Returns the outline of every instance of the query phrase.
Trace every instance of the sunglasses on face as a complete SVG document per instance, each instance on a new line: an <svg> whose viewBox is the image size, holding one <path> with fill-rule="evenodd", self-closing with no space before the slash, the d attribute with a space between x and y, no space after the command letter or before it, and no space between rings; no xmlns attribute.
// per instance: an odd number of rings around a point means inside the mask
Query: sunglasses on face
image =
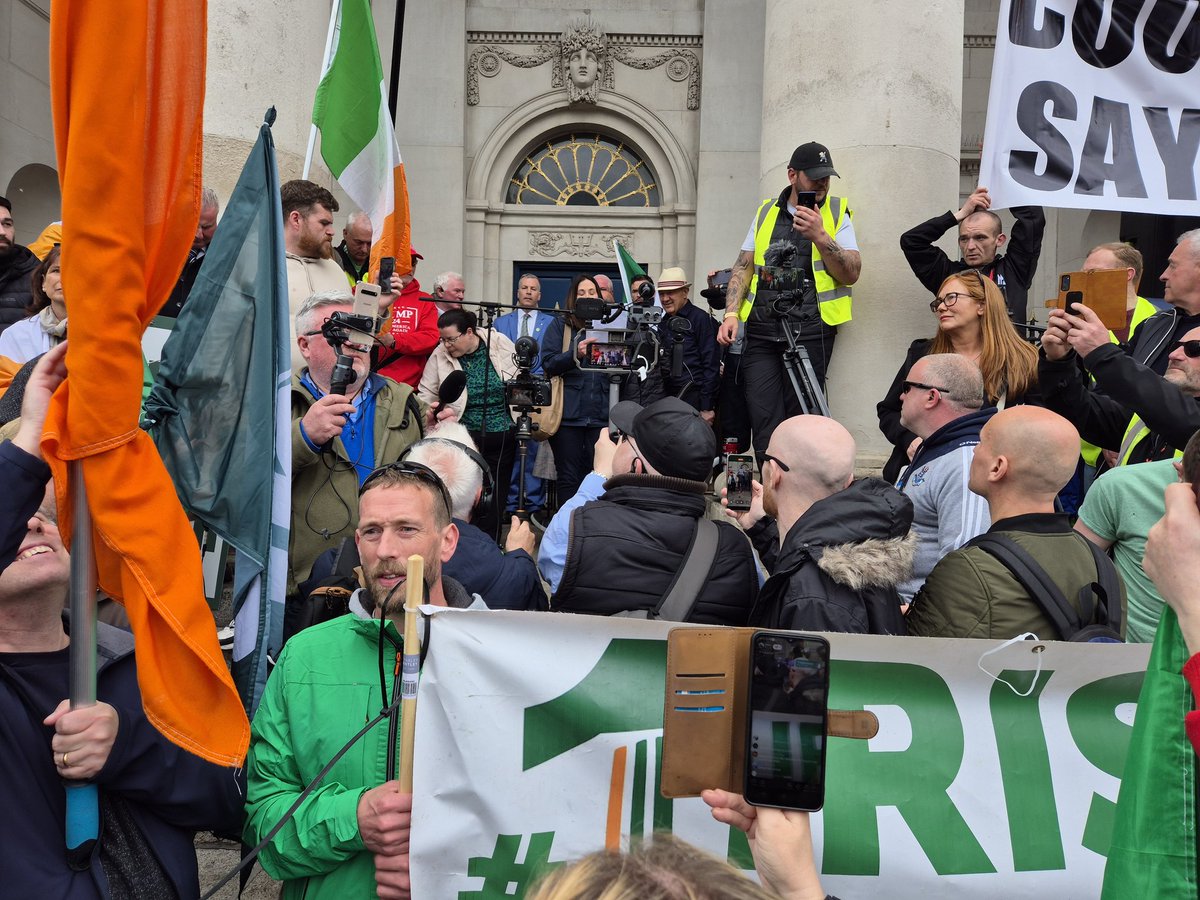
<svg viewBox="0 0 1200 900"><path fill-rule="evenodd" d="M948 389L941 387L913 381L906 381L903 384L902 394L909 392L913 388L924 390L936 390L942 393L949 395Z"/></svg>
<svg viewBox="0 0 1200 900"><path fill-rule="evenodd" d="M1185 355L1190 358L1200 358L1200 339L1194 339L1190 340L1182 340L1173 342L1169 347L1169 353L1173 353L1177 349L1182 349Z"/></svg>

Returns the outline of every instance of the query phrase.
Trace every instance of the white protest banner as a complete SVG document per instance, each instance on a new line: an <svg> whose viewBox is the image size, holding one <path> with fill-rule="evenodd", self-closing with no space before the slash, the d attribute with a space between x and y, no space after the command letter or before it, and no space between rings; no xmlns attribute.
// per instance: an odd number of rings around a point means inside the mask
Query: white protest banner
<svg viewBox="0 0 1200 900"><path fill-rule="evenodd" d="M1200 128L1200 12L1190 0L1001 0L979 182L989 188L994 208L1034 205L1192 216L1200 215L1196 183Z"/></svg>
<svg viewBox="0 0 1200 900"><path fill-rule="evenodd" d="M874 710L881 730L871 741L831 739L825 809L812 820L825 889L844 897L1001 897L1054 898L1098 896L1134 710L1148 656L1149 646L1048 643L1036 654L1027 642L988 657L983 664L1024 692L1041 664L1032 693L1024 698L977 667L981 654L1002 642L831 635L831 708ZM430 625L430 647L419 690L411 861L414 896L477 900L522 896L545 867L603 848L624 846L664 828L746 869L752 866L743 834L716 823L700 799L666 800L658 789L667 632L672 623L558 614L437 610Z"/></svg>

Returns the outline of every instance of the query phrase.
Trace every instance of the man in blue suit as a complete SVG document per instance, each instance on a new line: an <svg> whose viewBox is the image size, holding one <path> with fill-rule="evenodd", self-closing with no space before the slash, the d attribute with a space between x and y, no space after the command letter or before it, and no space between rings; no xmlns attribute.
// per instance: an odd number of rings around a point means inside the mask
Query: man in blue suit
<svg viewBox="0 0 1200 900"><path fill-rule="evenodd" d="M543 375L542 360L542 335L554 322L554 316L539 311L541 292L540 281L535 275L525 274L519 279L517 291L517 310L495 318L494 325L497 331L508 337L515 343L520 337L529 336L538 342L539 352L537 360L531 371L536 375ZM525 482L528 508L532 510L540 509L544 502L543 481L532 474L540 443L532 440L528 447ZM518 500L518 482L520 474L518 465L513 471L513 479L508 493L507 510L510 514L515 510Z"/></svg>

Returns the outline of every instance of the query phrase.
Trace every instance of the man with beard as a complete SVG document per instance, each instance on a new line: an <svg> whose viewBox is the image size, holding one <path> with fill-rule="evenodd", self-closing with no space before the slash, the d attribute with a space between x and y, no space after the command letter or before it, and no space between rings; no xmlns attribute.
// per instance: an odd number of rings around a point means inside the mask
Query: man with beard
<svg viewBox="0 0 1200 900"><path fill-rule="evenodd" d="M748 533L770 575L751 614L750 626L802 630L889 634L905 633L897 587L911 571L917 541L910 531L914 505L902 494L878 478L854 479L855 439L835 420L813 414L785 419L773 432L762 473L762 483L752 482L753 501L748 512L727 511Z"/></svg>
<svg viewBox="0 0 1200 900"><path fill-rule="evenodd" d="M29 249L15 242L15 227L10 200L0 196L0 332L9 325L26 317L32 301L31 284L31 275L41 262Z"/></svg>
<svg viewBox="0 0 1200 900"><path fill-rule="evenodd" d="M382 697L379 673L381 654L386 672L395 672L401 641L407 558L415 554L423 559L426 603L485 609L483 601L440 573L456 549L459 534L451 519L451 500L440 478L424 465L403 461L379 468L366 479L360 489L356 538L365 586L351 595L350 613L310 628L288 641L271 676L254 720L248 767L246 842L256 844L271 830L328 761L364 724L364 718L387 706L395 696ZM385 770L388 722L384 719L349 749L264 849L259 860L271 876L286 882L283 897L332 898L368 896L409 897L408 857L412 799Z"/></svg>
<svg viewBox="0 0 1200 900"><path fill-rule="evenodd" d="M333 256L333 213L338 211L340 205L329 191L310 181L298 179L284 183L281 187L285 250L290 313L293 318L305 300L314 294L331 291L345 292L349 286L347 276ZM292 332L292 368L296 369L304 365L296 344L297 334Z"/></svg>

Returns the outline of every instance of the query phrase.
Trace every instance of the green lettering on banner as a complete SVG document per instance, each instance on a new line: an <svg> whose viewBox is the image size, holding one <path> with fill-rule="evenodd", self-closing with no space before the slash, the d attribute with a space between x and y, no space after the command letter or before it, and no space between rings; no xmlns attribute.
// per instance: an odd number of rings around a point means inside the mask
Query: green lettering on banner
<svg viewBox="0 0 1200 900"><path fill-rule="evenodd" d="M1133 728L1116 718L1115 710L1118 705L1137 702L1145 672L1133 672L1100 679L1085 685L1075 691L1067 701L1066 712L1068 726L1077 748L1088 761L1101 770L1119 780L1122 776ZM1093 792L1082 840L1082 846L1106 857L1110 845L1117 804Z"/></svg>
<svg viewBox="0 0 1200 900"><path fill-rule="evenodd" d="M946 792L962 765L965 738L955 702L944 680L933 670L912 664L846 661L837 660L832 667L830 708L861 709L866 705L896 705L903 709L911 723L912 741L904 752L871 752L865 740L833 740L828 744L827 797L836 799L825 806L823 870L826 874L879 875L880 847L877 808L895 805L938 874L993 873L997 871Z"/></svg>
<svg viewBox="0 0 1200 900"><path fill-rule="evenodd" d="M662 729L666 666L666 641L618 639L612 639L593 668L580 682L556 698L524 710L523 770L527 771L576 747L601 734Z"/></svg>
<svg viewBox="0 0 1200 900"><path fill-rule="evenodd" d="M480 890L459 891L457 900L499 900L512 897L523 897L528 889L549 871L559 864L548 862L555 832L532 833L523 861L517 859L522 835L498 835L492 857L471 857L468 862L467 876L484 879Z"/></svg>
<svg viewBox="0 0 1200 900"><path fill-rule="evenodd" d="M1033 671L1004 670L993 685L989 701L999 757L1015 871L1039 871L1065 869L1065 862L1047 746L1040 713L1039 698L1054 672L1044 670L1038 678L1037 685L1029 696L1018 696L1007 684L1023 692L1029 689Z"/></svg>

